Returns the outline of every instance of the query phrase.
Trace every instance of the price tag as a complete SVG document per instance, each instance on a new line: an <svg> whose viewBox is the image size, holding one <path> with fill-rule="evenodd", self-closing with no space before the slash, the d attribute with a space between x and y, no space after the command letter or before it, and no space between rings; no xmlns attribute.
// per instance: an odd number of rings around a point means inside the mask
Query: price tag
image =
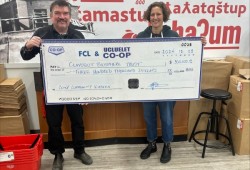
<svg viewBox="0 0 250 170"><path fill-rule="evenodd" d="M0 152L0 162L3 162L10 161L14 160L14 153L12 152Z"/></svg>

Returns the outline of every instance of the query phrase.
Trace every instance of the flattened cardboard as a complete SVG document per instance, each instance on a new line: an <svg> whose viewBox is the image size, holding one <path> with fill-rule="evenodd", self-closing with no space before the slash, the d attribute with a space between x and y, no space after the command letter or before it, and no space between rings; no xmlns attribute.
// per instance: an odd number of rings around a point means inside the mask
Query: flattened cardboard
<svg viewBox="0 0 250 170"><path fill-rule="evenodd" d="M14 116L19 115L25 111L23 110L27 110L27 106L25 102L21 107L20 109L12 108L0 108L0 116Z"/></svg>
<svg viewBox="0 0 250 170"><path fill-rule="evenodd" d="M6 79L2 82L0 84L0 92L11 92L15 90L16 88L22 84L23 84L22 80L19 78L10 78Z"/></svg>
<svg viewBox="0 0 250 170"><path fill-rule="evenodd" d="M22 95L19 101L11 103L8 102L6 103L1 102L0 104L0 108L7 108L20 109L23 105L24 104L26 103L26 97L23 95Z"/></svg>
<svg viewBox="0 0 250 170"><path fill-rule="evenodd" d="M239 75L248 80L250 79L250 69L240 69L239 71Z"/></svg>

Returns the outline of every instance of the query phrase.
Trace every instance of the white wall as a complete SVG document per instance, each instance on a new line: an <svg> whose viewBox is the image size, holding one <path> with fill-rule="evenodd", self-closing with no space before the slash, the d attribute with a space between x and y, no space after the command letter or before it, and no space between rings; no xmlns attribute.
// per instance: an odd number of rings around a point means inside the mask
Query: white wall
<svg viewBox="0 0 250 170"><path fill-rule="evenodd" d="M26 88L26 93L25 91L27 106L28 112L30 125L30 129L33 130L40 130L39 120L38 115L38 111L36 95L35 87L34 78L33 72L40 72L40 64L38 63L8 63L10 64L5 64L7 78L21 78Z"/></svg>

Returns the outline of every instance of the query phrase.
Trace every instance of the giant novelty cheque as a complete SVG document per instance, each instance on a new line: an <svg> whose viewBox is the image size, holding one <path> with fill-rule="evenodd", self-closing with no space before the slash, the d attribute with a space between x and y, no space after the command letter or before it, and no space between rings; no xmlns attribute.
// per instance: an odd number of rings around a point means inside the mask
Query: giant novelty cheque
<svg viewBox="0 0 250 170"><path fill-rule="evenodd" d="M201 69L203 48L201 42L200 37L188 37L184 38L165 38L143 39L103 39L81 40L43 40L41 48L45 91L46 104L65 103L81 103L120 102L150 101L159 100L190 100L199 98L200 92Z"/></svg>

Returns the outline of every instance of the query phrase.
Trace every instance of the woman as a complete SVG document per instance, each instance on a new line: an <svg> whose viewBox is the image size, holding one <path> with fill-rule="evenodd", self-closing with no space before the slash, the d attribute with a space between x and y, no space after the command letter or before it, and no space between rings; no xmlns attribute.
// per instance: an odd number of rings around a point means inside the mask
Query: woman
<svg viewBox="0 0 250 170"><path fill-rule="evenodd" d="M162 163L166 163L170 161L171 157L171 148L170 143L173 139L173 112L175 101L158 101L154 102L143 102L144 115L145 123L146 121L148 146L142 151L140 155L141 159L145 159L149 158L151 153L153 153L157 151L156 141L157 137L157 120L156 111L157 105L159 108L162 131L162 138L164 145L161 156L160 161ZM167 37L179 37L178 33L174 31L168 26L163 24L163 22L168 22L170 14L170 9L167 9L165 4L162 2L153 2L148 8L144 14L144 19L150 22L150 26L148 27L137 35L137 38L147 38L162 37L160 38ZM206 42L206 39L202 38L202 42L205 46Z"/></svg>

